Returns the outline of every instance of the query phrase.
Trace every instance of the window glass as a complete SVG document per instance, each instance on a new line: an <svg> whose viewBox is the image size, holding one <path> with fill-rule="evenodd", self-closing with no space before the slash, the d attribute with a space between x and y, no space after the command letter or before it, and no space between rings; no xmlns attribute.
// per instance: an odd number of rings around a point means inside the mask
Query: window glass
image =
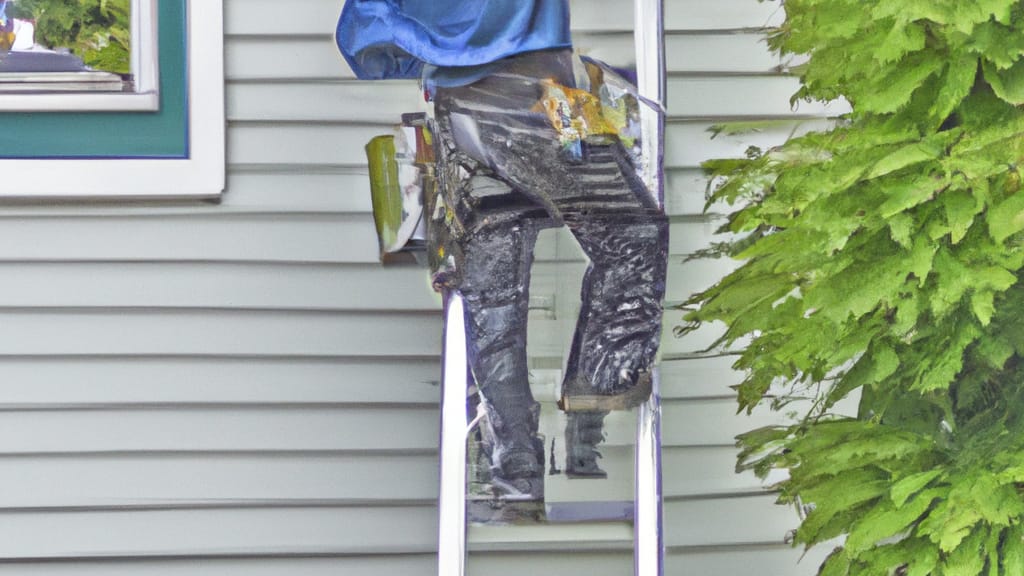
<svg viewBox="0 0 1024 576"><path fill-rule="evenodd" d="M155 0L0 0L0 110L154 110L159 106L157 15Z"/></svg>

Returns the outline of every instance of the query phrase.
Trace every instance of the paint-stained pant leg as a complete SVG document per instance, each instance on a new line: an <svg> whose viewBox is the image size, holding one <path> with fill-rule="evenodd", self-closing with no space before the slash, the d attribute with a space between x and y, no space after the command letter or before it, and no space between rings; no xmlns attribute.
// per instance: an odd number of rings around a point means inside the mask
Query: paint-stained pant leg
<svg viewBox="0 0 1024 576"><path fill-rule="evenodd" d="M506 222L498 226L481 229L463 246L464 262L460 287L467 309L466 317L471 369L487 411L492 467L497 476L507 479L541 476L543 472L543 446L535 439L538 427L539 405L533 398L529 385L526 349L526 323L528 308L529 271L537 229L529 220Z"/></svg>
<svg viewBox="0 0 1024 576"><path fill-rule="evenodd" d="M584 142L582 159L567 153L544 113L535 106L543 95L539 78L523 74L519 67L513 66L466 87L439 90L437 100L438 122L451 128L451 137L457 148L489 169L496 177L546 210L549 216L567 225L591 261L581 291L582 307L570 355L563 388L569 396L608 396L622 394L649 384L649 373L658 349L666 274L668 225L666 217L636 173L621 142L614 136L593 137ZM543 60L554 60L559 82L573 82L564 72L567 66L556 53L536 57ZM646 399L646 393L632 396L622 408L636 405Z"/></svg>
<svg viewBox="0 0 1024 576"><path fill-rule="evenodd" d="M660 342L663 297L665 292L668 226L667 218L662 214L627 214L591 214L566 220L571 230L590 260L581 288L581 309L570 353L564 385L566 395L612 395L625 393L631 388L645 385L639 381L648 377ZM631 405L646 399L646 392Z"/></svg>
<svg viewBox="0 0 1024 576"><path fill-rule="evenodd" d="M571 63L566 52L524 58L525 66L513 66L469 86L439 90L435 99L438 136L445 161L465 161L464 184L482 175L509 186L510 196L527 198L557 222L567 225L591 261L582 288L582 304L563 387L571 395L612 395L638 388L654 362L661 331L661 303L665 290L668 224L664 215L638 177L621 143L614 137L593 138L586 143L583 159L568 156L546 116L535 107L541 96L541 77L572 86ZM467 299L473 370L495 422L496 467L505 468L499 457L524 451L536 433L536 404L529 391L525 344L530 261L536 230L526 226L527 219L503 217L501 207L490 204L493 225L481 225L488 217L476 218L462 242L461 289ZM600 440L604 411L596 409L569 415L570 468L583 475L601 475L593 448ZM465 185L451 204L485 205L480 199L467 198L477 186ZM643 400L646 395L630 399L631 406Z"/></svg>

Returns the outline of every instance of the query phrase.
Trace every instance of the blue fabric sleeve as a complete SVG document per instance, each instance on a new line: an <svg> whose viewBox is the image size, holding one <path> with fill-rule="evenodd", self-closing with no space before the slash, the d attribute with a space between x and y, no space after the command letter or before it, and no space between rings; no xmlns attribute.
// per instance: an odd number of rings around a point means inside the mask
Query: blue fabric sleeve
<svg viewBox="0 0 1024 576"><path fill-rule="evenodd" d="M364 79L419 78L424 63L439 67L471 67L486 64L521 52L570 47L568 0L347 0L338 24L336 38L340 50L357 76Z"/></svg>

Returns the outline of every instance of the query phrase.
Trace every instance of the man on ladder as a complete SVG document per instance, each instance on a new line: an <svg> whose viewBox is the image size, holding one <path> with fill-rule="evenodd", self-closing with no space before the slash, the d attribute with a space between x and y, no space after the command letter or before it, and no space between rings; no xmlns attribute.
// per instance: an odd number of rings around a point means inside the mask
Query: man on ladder
<svg viewBox="0 0 1024 576"><path fill-rule="evenodd" d="M568 416L566 472L576 476L601 476L595 446L602 438L602 421L609 410L628 409L643 403L650 394L653 364L660 337L666 267L668 224L659 202L640 179L630 137L633 101L614 71L576 58L570 50L568 0L348 0L338 25L337 42L354 72L363 79L420 78L435 109L434 132L440 207L432 216L446 222L450 234L435 256L434 285L461 294L465 304L469 363L488 415L492 481L509 499L543 499L544 446L537 440L538 406L529 389L526 349L526 325L530 264L538 230L545 225L566 225L591 261L582 285L582 307L569 356L559 404Z"/></svg>

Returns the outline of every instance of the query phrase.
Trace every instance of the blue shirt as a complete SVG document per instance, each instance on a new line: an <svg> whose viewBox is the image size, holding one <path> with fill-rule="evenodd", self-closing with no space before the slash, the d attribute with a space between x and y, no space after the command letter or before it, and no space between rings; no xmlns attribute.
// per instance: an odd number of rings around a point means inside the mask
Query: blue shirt
<svg viewBox="0 0 1024 576"><path fill-rule="evenodd" d="M425 64L434 69L466 68L461 75L456 71L453 77L472 77L474 69L516 54L537 50L571 47L568 0L347 0L338 23L336 38L340 50L357 76L362 79L421 78Z"/></svg>

